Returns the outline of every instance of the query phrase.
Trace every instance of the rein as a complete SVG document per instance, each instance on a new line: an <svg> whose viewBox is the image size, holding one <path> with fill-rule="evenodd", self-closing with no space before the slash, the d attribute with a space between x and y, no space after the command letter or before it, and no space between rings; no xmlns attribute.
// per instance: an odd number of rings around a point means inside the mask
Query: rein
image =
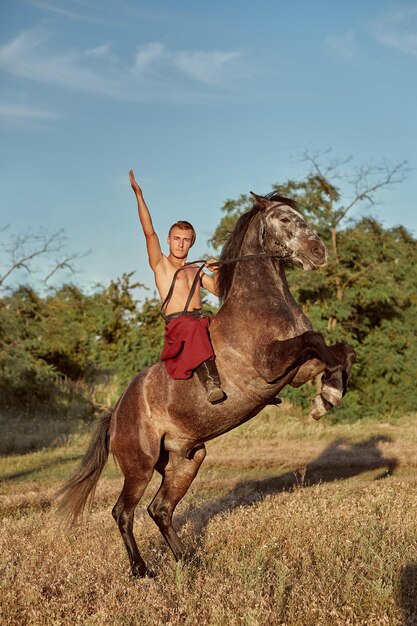
<svg viewBox="0 0 417 626"><path fill-rule="evenodd" d="M207 264L206 260L202 259L185 263L185 264L176 270L173 276L170 288L166 297L161 306L161 315L166 319L164 312L172 296L174 290L176 277L180 271L191 265L201 264L192 284L184 309L182 313L187 313L189 305L201 278L200 274L204 266L211 267L224 265L255 258L278 258L282 259L290 257L292 253L284 244L280 244L283 248L283 252L265 252L243 255L229 259Z"/></svg>
<svg viewBox="0 0 417 626"><path fill-rule="evenodd" d="M254 258L264 257L269 258L274 257L282 259L290 257L292 253L284 244L280 244L283 248L283 250L285 246L286 251L282 253L278 252L270 252L272 253L265 252L253 254L244 255L221 261L216 261L218 262L208 264L207 267L224 265L235 262L243 260L248 260ZM202 261L196 261L197 264Z"/></svg>

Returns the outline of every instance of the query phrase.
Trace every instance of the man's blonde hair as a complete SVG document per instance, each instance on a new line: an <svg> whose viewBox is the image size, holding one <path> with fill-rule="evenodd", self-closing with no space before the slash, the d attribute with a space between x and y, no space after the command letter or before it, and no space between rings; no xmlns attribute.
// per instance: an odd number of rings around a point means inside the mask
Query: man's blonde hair
<svg viewBox="0 0 417 626"><path fill-rule="evenodd" d="M196 239L196 235L194 227L187 221L183 220L180 220L172 225L169 230L168 237L171 235L171 230L172 232L173 228L177 227L182 230L191 230L192 232L192 236L191 245L190 247L194 244Z"/></svg>

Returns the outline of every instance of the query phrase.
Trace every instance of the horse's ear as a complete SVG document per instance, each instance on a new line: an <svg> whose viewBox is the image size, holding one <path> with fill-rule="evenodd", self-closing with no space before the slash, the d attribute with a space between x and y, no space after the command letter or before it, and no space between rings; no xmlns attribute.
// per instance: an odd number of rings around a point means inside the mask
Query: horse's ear
<svg viewBox="0 0 417 626"><path fill-rule="evenodd" d="M271 200L263 196L258 195L251 191L250 190L250 195L254 198L255 202L255 204L259 205L264 208L268 208L271 204Z"/></svg>

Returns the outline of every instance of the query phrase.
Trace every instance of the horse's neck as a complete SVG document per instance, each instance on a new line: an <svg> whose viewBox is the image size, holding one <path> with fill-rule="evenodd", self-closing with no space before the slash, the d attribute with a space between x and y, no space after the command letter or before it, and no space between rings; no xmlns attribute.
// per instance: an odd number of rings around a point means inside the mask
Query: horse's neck
<svg viewBox="0 0 417 626"><path fill-rule="evenodd" d="M255 257L250 259L237 262L229 297L234 302L246 306L251 305L264 310L272 309L276 311L278 306L281 310L288 308L295 317L302 314L290 291L286 277L284 263L275 258L261 257ZM259 239L259 229L256 228L247 233L239 254L244 255L256 255L264 252Z"/></svg>
<svg viewBox="0 0 417 626"><path fill-rule="evenodd" d="M289 294L289 290L283 265L279 260L268 257L255 257L237 262L233 278L231 289L231 294L237 292L243 295L257 298L262 298L267 302L271 294L275 295L279 294L284 298ZM262 254L264 251L259 240L258 232L252 229L252 233L247 233L239 254L241 256Z"/></svg>

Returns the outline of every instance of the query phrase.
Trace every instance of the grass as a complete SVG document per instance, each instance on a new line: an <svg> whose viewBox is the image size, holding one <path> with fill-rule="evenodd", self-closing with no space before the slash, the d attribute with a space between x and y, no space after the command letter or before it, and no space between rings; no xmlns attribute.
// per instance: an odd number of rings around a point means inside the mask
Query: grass
<svg viewBox="0 0 417 626"><path fill-rule="evenodd" d="M111 625L227 625L336 626L417 625L417 497L417 426L413 415L390 423L360 422L343 426L315 423L287 408L267 410L249 423L208 444L208 455L190 491L177 508L176 525L186 545L197 554L192 562L177 565L145 509L159 483L155 475L137 511L135 531L144 560L158 573L154 580L131 581L125 551L110 512L122 485L121 475L110 459L101 479L93 509L83 524L70 532L61 532L56 523L52 501L55 489L75 468L88 442L87 434L72 434L64 445L41 449L31 454L0 456L1 497L0 558L0 620L2 624Z"/></svg>

